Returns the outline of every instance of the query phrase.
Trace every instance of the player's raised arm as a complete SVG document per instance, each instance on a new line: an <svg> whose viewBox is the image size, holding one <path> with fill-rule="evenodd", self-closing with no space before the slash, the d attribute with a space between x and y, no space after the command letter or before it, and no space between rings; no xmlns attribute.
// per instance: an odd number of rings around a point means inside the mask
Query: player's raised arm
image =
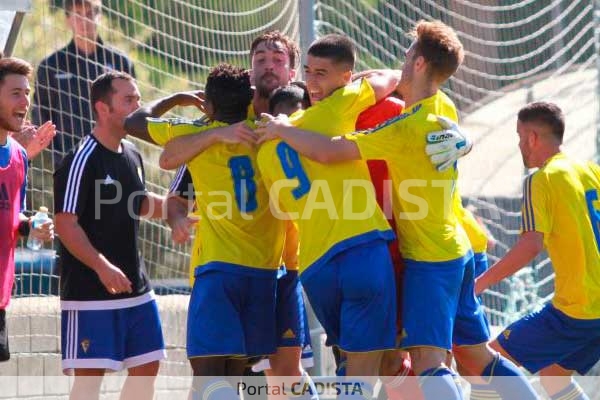
<svg viewBox="0 0 600 400"><path fill-rule="evenodd" d="M128 116L125 120L125 130L131 135L138 138L152 143L161 144L149 133L147 118L156 118L161 116L176 106L195 106L199 109L204 112L204 107L203 92L198 91L196 92L181 92L161 98L151 102L146 105L141 107Z"/></svg>
<svg viewBox="0 0 600 400"><path fill-rule="evenodd" d="M401 75L401 70L384 69L386 70L371 70L364 73L364 75L357 74L368 81L374 92L376 101L380 101L394 92L400 83Z"/></svg>

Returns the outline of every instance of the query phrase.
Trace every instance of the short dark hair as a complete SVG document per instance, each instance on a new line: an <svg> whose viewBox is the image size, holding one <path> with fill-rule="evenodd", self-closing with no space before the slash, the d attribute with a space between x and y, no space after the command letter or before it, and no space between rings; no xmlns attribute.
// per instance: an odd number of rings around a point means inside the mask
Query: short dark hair
<svg viewBox="0 0 600 400"><path fill-rule="evenodd" d="M302 88L297 85L292 84L277 88L272 92L269 98L269 113L273 114L275 109L279 105L283 105L290 108L294 106L298 103L302 103L302 107L306 109L305 102L305 97L307 92Z"/></svg>
<svg viewBox="0 0 600 400"><path fill-rule="evenodd" d="M65 0L63 5L65 13L68 17L74 7L88 6L92 8L96 14L100 13L102 6L102 0Z"/></svg>
<svg viewBox="0 0 600 400"><path fill-rule="evenodd" d="M135 79L130 75L124 72L112 70L105 73L99 76L92 82L90 92L90 101L94 115L97 116L95 104L99 101L112 106L112 95L114 91L112 84L113 80L120 79L135 82Z"/></svg>
<svg viewBox="0 0 600 400"><path fill-rule="evenodd" d="M328 34L314 41L310 46L307 53L312 56L331 60L335 65L342 65L350 70L354 69L355 59L355 47L350 38L344 35L334 34Z"/></svg>
<svg viewBox="0 0 600 400"><path fill-rule="evenodd" d="M307 108L311 106L311 103L309 94L308 89L305 82L297 80L298 81L293 81L289 83L290 85L299 87L299 88L303 90L304 94L304 97L302 101L303 105L303 108Z"/></svg>
<svg viewBox="0 0 600 400"><path fill-rule="evenodd" d="M415 37L415 57L422 56L428 64L433 78L439 82L444 82L455 72L463 61L464 57L464 51L463 46L454 30L450 27L439 20L429 21L420 20L411 34Z"/></svg>
<svg viewBox="0 0 600 400"><path fill-rule="evenodd" d="M250 58L252 58L255 52L258 45L264 42L268 45L270 44L281 43L286 49L288 53L289 61L291 68L296 68L296 63L299 57L299 49L297 45L291 38L277 30L268 31L260 35L254 39L251 45L250 52Z"/></svg>
<svg viewBox="0 0 600 400"><path fill-rule="evenodd" d="M562 144L564 134L565 126L564 116L562 111L556 104L548 102L534 102L522 107L518 114L518 120L524 123L530 122L540 124L550 128L552 135Z"/></svg>
<svg viewBox="0 0 600 400"><path fill-rule="evenodd" d="M205 95L207 100L211 102L216 112L227 115L246 115L248 107L252 100L253 94L250 82L249 72L242 68L225 63L221 63L212 69L208 76L205 87Z"/></svg>
<svg viewBox="0 0 600 400"><path fill-rule="evenodd" d="M10 74L15 74L24 76L30 78L33 71L31 64L24 60L18 58L10 57L5 58L0 58L0 86L3 82L5 77Z"/></svg>

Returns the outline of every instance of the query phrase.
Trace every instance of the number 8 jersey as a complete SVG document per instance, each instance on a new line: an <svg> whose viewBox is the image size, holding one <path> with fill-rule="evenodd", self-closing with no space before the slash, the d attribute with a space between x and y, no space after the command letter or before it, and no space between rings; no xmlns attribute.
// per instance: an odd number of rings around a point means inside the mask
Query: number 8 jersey
<svg viewBox="0 0 600 400"><path fill-rule="evenodd" d="M378 239L391 240L394 235L383 213L377 204L375 194L366 163L362 160L326 165L312 161L300 155L283 141L275 140L264 143L259 150L258 163L268 188L275 210L285 213L298 225L300 243L299 272L303 273L307 268L319 268L337 254L354 246ZM334 137L354 131L355 123L360 113L376 102L373 90L366 80L360 80L338 89L329 96L306 110L297 111L289 119L296 127Z"/></svg>
<svg viewBox="0 0 600 400"><path fill-rule="evenodd" d="M544 234L544 245L548 252L555 271L555 294L552 302L555 307L572 318L583 319L600 319L600 203L599 199L600 185L600 166L591 162L580 162L569 159L562 153L558 153L547 160L543 166L525 179L523 197L521 231L536 231Z"/></svg>
<svg viewBox="0 0 600 400"><path fill-rule="evenodd" d="M243 268L277 269L280 265L285 232L284 221L276 219L270 211L268 194L256 163L256 151L240 144L224 144L220 143L211 146L187 163L194 185L197 213L200 218L196 231L194 247L199 253L197 266L216 269ZM148 131L157 144L163 145L173 138L202 132L228 125L221 122L200 123L196 121L178 119L148 118Z"/></svg>

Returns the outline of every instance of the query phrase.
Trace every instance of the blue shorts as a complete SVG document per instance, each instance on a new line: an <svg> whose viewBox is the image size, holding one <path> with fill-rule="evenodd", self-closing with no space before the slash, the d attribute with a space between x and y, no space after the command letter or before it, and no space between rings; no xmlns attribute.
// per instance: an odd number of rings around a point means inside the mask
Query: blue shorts
<svg viewBox="0 0 600 400"><path fill-rule="evenodd" d="M474 345L488 342L490 338L490 334L489 325L479 298L474 294L474 274L477 267L477 263L468 262L465 266L463 279L458 306L455 319L452 339L452 343L459 346L464 345ZM487 258L485 262L487 266ZM474 258L475 262L478 259Z"/></svg>
<svg viewBox="0 0 600 400"><path fill-rule="evenodd" d="M65 371L83 368L97 368L118 371L126 368L130 368L166 358L165 348L158 309L152 292L132 299L122 299L135 301L139 299L145 302L131 307L108 309L62 309L61 314L61 333L62 367ZM87 303L103 303L99 301ZM114 302L110 300L105 303Z"/></svg>
<svg viewBox="0 0 600 400"><path fill-rule="evenodd" d="M557 364L568 370L574 370L584 376L600 358L600 319L586 320L571 318L550 304L546 304L542 309L528 315L508 326L496 339L511 357L529 371L535 373L544 368L553 364Z"/></svg>
<svg viewBox="0 0 600 400"><path fill-rule="evenodd" d="M396 325L396 293L393 268L391 262L387 242L382 240L377 240L355 246L339 253L316 270L309 269L299 276L315 314L321 323L327 335L327 345L336 345L347 352L363 352L390 349L395 348Z"/></svg>
<svg viewBox="0 0 600 400"><path fill-rule="evenodd" d="M451 350L453 342L454 323L458 310L464 283L465 271L468 264L473 272L473 255L470 251L463 257L445 262L427 262L405 259L405 270L402 295L403 299L403 327L401 345L404 348L421 346L434 347Z"/></svg>
<svg viewBox="0 0 600 400"><path fill-rule="evenodd" d="M484 272L489 268L487 253L483 252L478 252L480 253L474 253L475 274L475 278L479 277Z"/></svg>
<svg viewBox="0 0 600 400"><path fill-rule="evenodd" d="M208 269L204 267L196 268L195 279L188 310L187 337L187 352L188 358L204 356L256 356L273 354L276 350L275 317L276 271L242 267L223 267L222 269Z"/></svg>
<svg viewBox="0 0 600 400"><path fill-rule="evenodd" d="M308 325L308 320L302 292L302 287L298 275L298 271L292 270L286 270L285 267L280 267L281 274L277 281L276 318L277 347L304 347L311 344L310 333L310 329Z"/></svg>

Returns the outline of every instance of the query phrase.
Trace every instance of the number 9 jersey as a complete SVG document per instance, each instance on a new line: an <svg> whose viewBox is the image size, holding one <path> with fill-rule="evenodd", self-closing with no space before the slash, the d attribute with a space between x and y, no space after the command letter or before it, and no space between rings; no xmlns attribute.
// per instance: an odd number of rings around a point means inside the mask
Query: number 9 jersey
<svg viewBox="0 0 600 400"><path fill-rule="evenodd" d="M200 219L196 229L194 249L198 249L198 267L222 269L234 268L239 271L238 267L276 270L281 264L281 258L285 233L285 221L276 219L270 211L268 194L256 163L256 151L240 144L227 144L219 143L211 146L186 163L194 185L197 213ZM148 118L148 130L153 139L161 145L174 138L206 131L228 125L217 121L205 124L190 120L178 119Z"/></svg>
<svg viewBox="0 0 600 400"><path fill-rule="evenodd" d="M300 274L310 267L315 271L333 257L346 249L378 239L393 240L394 234L377 203L366 162L361 160L325 165L301 156L287 144L279 140L263 143L258 154L258 163L270 193L274 209L287 214L298 225L300 246L299 263ZM330 137L338 136L354 131L356 121L360 113L375 103L375 96L373 90L366 80L358 80L339 89L306 110L301 110L289 116L291 123L301 129L317 132Z"/></svg>

